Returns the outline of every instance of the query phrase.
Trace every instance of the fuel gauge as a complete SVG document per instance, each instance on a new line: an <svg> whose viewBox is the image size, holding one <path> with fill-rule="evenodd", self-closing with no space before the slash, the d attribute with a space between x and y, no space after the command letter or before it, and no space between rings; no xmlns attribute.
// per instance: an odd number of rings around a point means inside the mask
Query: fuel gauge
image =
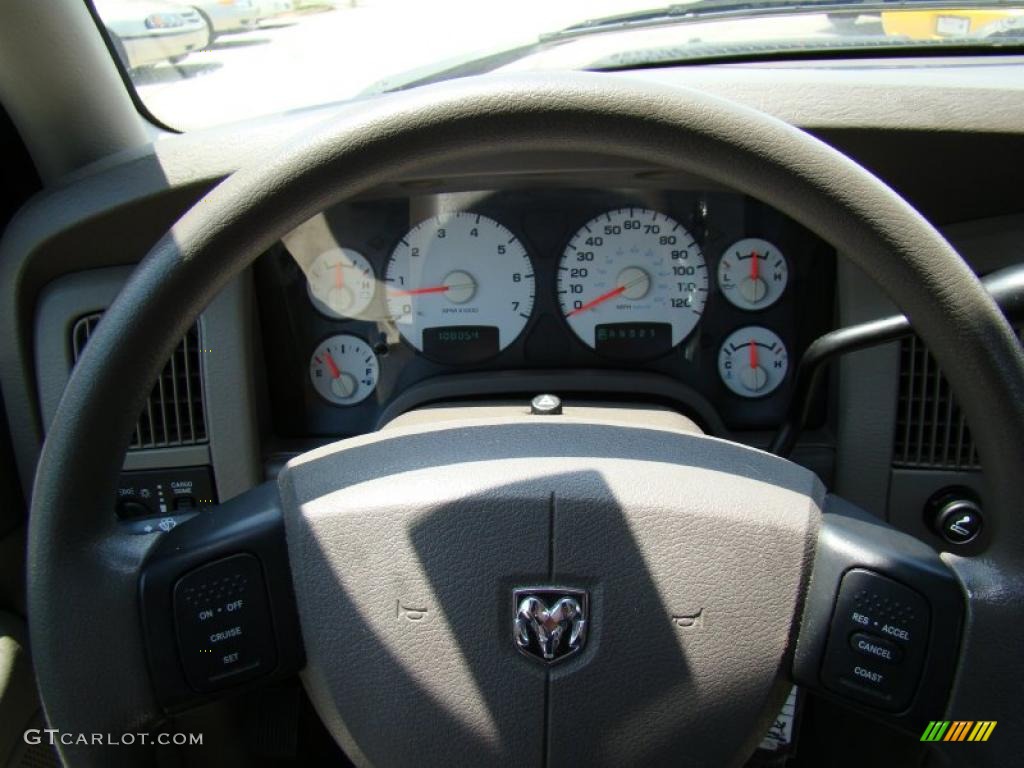
<svg viewBox="0 0 1024 768"><path fill-rule="evenodd" d="M327 338L318 345L310 359L309 374L313 387L319 395L332 404L344 406L354 405L366 399L375 389L379 373L379 363L374 352L366 341L348 334L341 334Z"/></svg>
<svg viewBox="0 0 1024 768"><path fill-rule="evenodd" d="M744 398L756 398L765 396L776 390L785 378L788 368L787 350L781 339L772 331L759 326L748 326L734 331L722 344L719 355L719 373L724 384L734 393Z"/></svg>

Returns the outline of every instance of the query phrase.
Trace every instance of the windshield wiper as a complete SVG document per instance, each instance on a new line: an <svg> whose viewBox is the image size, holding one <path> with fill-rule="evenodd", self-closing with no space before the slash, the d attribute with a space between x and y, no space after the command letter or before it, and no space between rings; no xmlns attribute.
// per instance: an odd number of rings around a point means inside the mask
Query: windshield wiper
<svg viewBox="0 0 1024 768"><path fill-rule="evenodd" d="M696 2L678 3L652 9L603 17L592 18L540 36L540 41L550 41L592 34L668 24L683 21L703 19L716 16L755 15L763 13L796 12L829 8L844 10L878 4L867 0L696 0ZM932 3L927 0L899 0L885 3L886 7L897 8ZM1000 0L988 0L984 6L1005 4ZM939 0L939 4L946 4Z"/></svg>
<svg viewBox="0 0 1024 768"><path fill-rule="evenodd" d="M667 23L678 20L689 19L722 13L746 12L768 8L786 7L795 9L811 6L856 4L859 0L812 0L808 2L795 2L791 0L697 0L696 2L680 3L640 11L588 19L553 32L542 34L539 39L546 40Z"/></svg>

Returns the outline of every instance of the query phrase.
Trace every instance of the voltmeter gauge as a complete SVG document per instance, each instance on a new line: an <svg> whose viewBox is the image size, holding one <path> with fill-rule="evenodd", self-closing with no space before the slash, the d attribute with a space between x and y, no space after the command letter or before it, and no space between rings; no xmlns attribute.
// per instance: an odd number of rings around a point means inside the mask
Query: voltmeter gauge
<svg viewBox="0 0 1024 768"><path fill-rule="evenodd" d="M746 238L735 243L724 251L718 267L718 282L720 290L730 303L741 309L752 311L764 309L774 304L783 294L788 282L788 268L786 260L781 251L768 241L758 238Z"/></svg>
<svg viewBox="0 0 1024 768"><path fill-rule="evenodd" d="M332 404L343 406L351 406L363 401L375 390L379 374L379 365L377 357L368 343L357 337L345 333L327 338L317 346L310 359L309 374L313 387L320 396Z"/></svg>
<svg viewBox="0 0 1024 768"><path fill-rule="evenodd" d="M783 341L771 330L758 326L748 326L734 331L721 345L718 364L720 376L724 384L734 393L742 397L755 398L766 396L776 390L785 379L788 369L788 353Z"/></svg>
<svg viewBox="0 0 1024 768"><path fill-rule="evenodd" d="M363 255L354 250L346 248L334 248L320 254L307 269L307 289L313 305L321 312L329 316L344 318L360 316L369 306L374 298L376 282L372 266Z"/></svg>

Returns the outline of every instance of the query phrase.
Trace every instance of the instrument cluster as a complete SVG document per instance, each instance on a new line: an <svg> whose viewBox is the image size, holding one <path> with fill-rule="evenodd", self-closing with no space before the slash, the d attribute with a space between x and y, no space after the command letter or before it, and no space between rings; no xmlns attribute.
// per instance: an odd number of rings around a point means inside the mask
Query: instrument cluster
<svg viewBox="0 0 1024 768"><path fill-rule="evenodd" d="M582 373L571 394L586 395L590 376L642 372L663 376L694 398L709 404L729 429L770 429L784 411L791 362L831 320L835 255L822 241L763 203L728 192L652 190L553 190L453 194L353 202L328 210L299 227L256 264L274 420L283 435L350 435L372 430L389 403L421 382L468 372L575 371ZM472 397L475 391L458 392L457 377L452 379L452 397ZM634 399L650 400L639 386Z"/></svg>

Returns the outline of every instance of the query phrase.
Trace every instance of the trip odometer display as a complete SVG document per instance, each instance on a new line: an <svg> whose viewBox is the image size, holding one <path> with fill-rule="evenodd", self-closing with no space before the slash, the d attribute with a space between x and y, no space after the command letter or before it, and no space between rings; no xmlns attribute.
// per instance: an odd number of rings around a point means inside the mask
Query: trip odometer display
<svg viewBox="0 0 1024 768"><path fill-rule="evenodd" d="M474 213L460 212L435 217L423 222L410 231L395 248L387 265L385 279L388 311L406 342L436 361L453 364L475 362L491 356L508 347L521 333L530 315L534 299L534 277L529 257L519 240L506 228L492 219Z"/></svg>
<svg viewBox="0 0 1024 768"><path fill-rule="evenodd" d="M560 305L568 324L582 341L600 353L619 358L646 358L666 353L691 334L704 310L708 287L706 264L700 246L683 226L668 216L650 209L624 208L600 215L583 226L567 245L559 268L558 291Z"/></svg>

